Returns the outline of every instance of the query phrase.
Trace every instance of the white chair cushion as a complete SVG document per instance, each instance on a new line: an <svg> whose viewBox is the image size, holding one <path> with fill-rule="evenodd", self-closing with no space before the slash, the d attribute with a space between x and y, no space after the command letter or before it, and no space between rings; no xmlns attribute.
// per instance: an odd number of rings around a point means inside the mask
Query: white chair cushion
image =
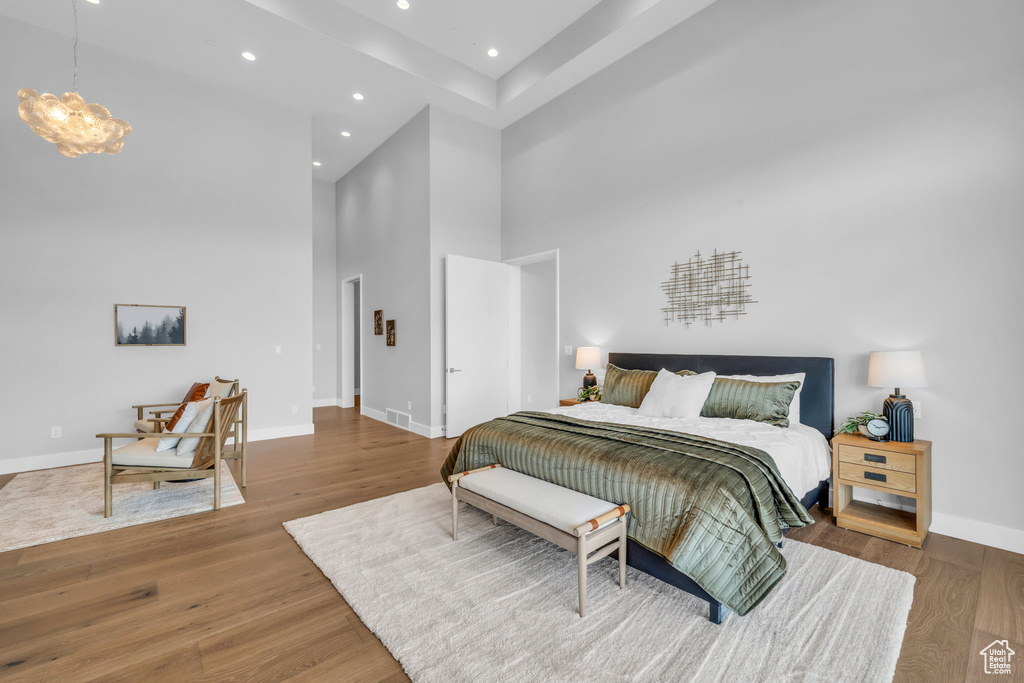
<svg viewBox="0 0 1024 683"><path fill-rule="evenodd" d="M615 504L501 467L464 476L458 482L461 487L511 508L570 534L577 527L615 508Z"/></svg>
<svg viewBox="0 0 1024 683"><path fill-rule="evenodd" d="M155 430L155 423L146 419L136 420L135 424L134 424L136 431L144 433L153 433Z"/></svg>
<svg viewBox="0 0 1024 683"><path fill-rule="evenodd" d="M196 402L197 415L191 422L186 429L184 433L203 433L210 420L214 407L214 398L206 398L201 401ZM178 444L176 451L179 457L190 456L197 450L201 437L195 437L191 438L182 438Z"/></svg>
<svg viewBox="0 0 1024 683"><path fill-rule="evenodd" d="M221 382L214 380L210 382L206 395L206 398L220 397L223 398L227 397L233 385L233 382Z"/></svg>
<svg viewBox="0 0 1024 683"><path fill-rule="evenodd" d="M198 412L197 408L199 401L187 403L174 428L169 432L165 431L163 432L178 435L184 433L194 420ZM181 439L181 436L170 436L159 440L156 450L158 452L176 448Z"/></svg>
<svg viewBox="0 0 1024 683"><path fill-rule="evenodd" d="M191 465L192 460L191 456L185 457L177 456L174 449L156 452L157 442L161 439L153 438L146 438L141 440L113 450L112 455L112 464L125 466L160 467L177 467L186 468Z"/></svg>
<svg viewBox="0 0 1024 683"><path fill-rule="evenodd" d="M716 372L708 372L684 377L663 368L658 374L638 409L638 415L649 417L697 419L710 392L716 376Z"/></svg>

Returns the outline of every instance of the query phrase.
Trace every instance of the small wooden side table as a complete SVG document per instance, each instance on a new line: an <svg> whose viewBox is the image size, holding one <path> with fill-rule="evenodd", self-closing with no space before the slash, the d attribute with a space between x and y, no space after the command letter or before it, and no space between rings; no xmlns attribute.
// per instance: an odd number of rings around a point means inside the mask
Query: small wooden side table
<svg viewBox="0 0 1024 683"><path fill-rule="evenodd" d="M892 441L877 442L858 434L839 434L832 438L833 455L834 511L837 526L920 548L928 534L931 518L931 441L919 440L909 443ZM852 499L852 486L865 488L914 499L916 503L916 513L899 510Z"/></svg>
<svg viewBox="0 0 1024 683"><path fill-rule="evenodd" d="M560 399L559 403L560 407L578 405L582 403L596 403L599 401L586 401L582 402L577 399Z"/></svg>

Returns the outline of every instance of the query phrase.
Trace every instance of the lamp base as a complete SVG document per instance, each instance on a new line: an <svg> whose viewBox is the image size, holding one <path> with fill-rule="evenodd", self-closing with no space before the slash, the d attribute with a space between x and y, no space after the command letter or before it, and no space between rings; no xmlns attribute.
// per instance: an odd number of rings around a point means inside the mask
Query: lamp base
<svg viewBox="0 0 1024 683"><path fill-rule="evenodd" d="M597 386L597 377L588 370L588 373L584 376L583 383L583 388L587 388Z"/></svg>
<svg viewBox="0 0 1024 683"><path fill-rule="evenodd" d="M889 436L892 441L901 442L914 442L914 418L912 401L902 394L890 394L883 404L883 414L891 426Z"/></svg>

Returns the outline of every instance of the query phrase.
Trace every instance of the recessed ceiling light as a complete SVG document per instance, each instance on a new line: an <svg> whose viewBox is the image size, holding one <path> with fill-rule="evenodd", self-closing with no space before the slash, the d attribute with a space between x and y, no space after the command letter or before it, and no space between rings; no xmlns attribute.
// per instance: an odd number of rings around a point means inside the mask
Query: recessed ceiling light
<svg viewBox="0 0 1024 683"><path fill-rule="evenodd" d="M312 162L313 166L319 167L322 165L321 162L317 161L314 161Z"/></svg>
<svg viewBox="0 0 1024 683"><path fill-rule="evenodd" d="M410 6L409 2L406 0L397 0L397 6L401 9L408 9Z"/></svg>
<svg viewBox="0 0 1024 683"><path fill-rule="evenodd" d="M497 49L493 48L490 48L487 52L488 56L492 57L496 57L499 53Z"/></svg>
<svg viewBox="0 0 1024 683"><path fill-rule="evenodd" d="M360 93L359 94L358 92L353 94L353 98L358 101L360 101L364 100L364 96Z"/></svg>
<svg viewBox="0 0 1024 683"><path fill-rule="evenodd" d="M350 137L351 135L352 134L348 131L342 131L341 134L341 136L346 137Z"/></svg>
<svg viewBox="0 0 1024 683"><path fill-rule="evenodd" d="M242 57L249 61L255 61L256 58L254 54L250 52L247 51L242 53Z"/></svg>
<svg viewBox="0 0 1024 683"><path fill-rule="evenodd" d="M100 0L87 0L89 3L94 4L100 4Z"/></svg>

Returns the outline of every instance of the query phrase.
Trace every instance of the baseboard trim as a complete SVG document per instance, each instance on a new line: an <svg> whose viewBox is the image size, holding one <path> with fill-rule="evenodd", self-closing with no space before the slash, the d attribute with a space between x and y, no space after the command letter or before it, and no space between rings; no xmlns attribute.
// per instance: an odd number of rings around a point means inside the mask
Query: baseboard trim
<svg viewBox="0 0 1024 683"><path fill-rule="evenodd" d="M410 427L408 431L427 438L438 438L444 436L444 427L429 427L410 420ZM361 405L360 410L360 414L382 422L398 429L403 429L387 421L385 412L379 411Z"/></svg>
<svg viewBox="0 0 1024 683"><path fill-rule="evenodd" d="M77 451L31 456L0 460L0 475L47 469L81 464L98 463L103 459L103 447ZM250 430L247 437L249 442L253 442L314 434L315 427L312 423L298 425ZM231 445L234 439L228 439L227 444Z"/></svg>
<svg viewBox="0 0 1024 683"><path fill-rule="evenodd" d="M259 441L310 435L315 434L315 427L313 423L303 424L253 430L248 431L247 438L249 442Z"/></svg>
<svg viewBox="0 0 1024 683"><path fill-rule="evenodd" d="M1024 554L1024 530L1016 529L944 513L933 512L930 532L937 533L1001 549L1020 554Z"/></svg>
<svg viewBox="0 0 1024 683"><path fill-rule="evenodd" d="M430 439L444 437L444 427L438 426L433 427L414 422L410 422L410 431Z"/></svg>
<svg viewBox="0 0 1024 683"><path fill-rule="evenodd" d="M338 405L338 398L326 398L324 399L313 399L312 404L312 408L327 407L332 407Z"/></svg>
<svg viewBox="0 0 1024 683"><path fill-rule="evenodd" d="M384 412L375 410L365 406L360 406L360 414L367 417L389 424L386 419L386 413Z"/></svg>

